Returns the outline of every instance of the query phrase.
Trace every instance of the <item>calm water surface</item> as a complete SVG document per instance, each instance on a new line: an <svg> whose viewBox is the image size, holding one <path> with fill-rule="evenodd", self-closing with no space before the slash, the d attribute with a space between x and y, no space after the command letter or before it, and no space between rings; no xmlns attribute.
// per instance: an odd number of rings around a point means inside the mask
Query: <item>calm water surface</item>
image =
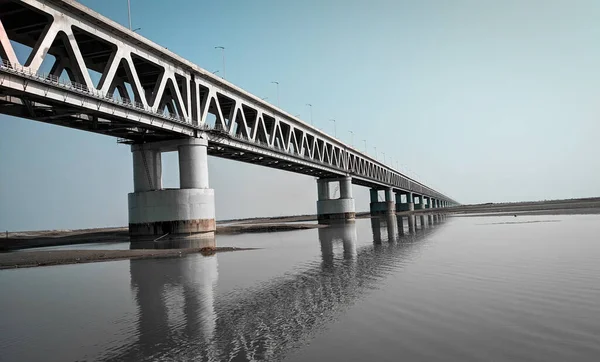
<svg viewBox="0 0 600 362"><path fill-rule="evenodd" d="M596 361L600 360L600 216L588 215L576 216L483 217L428 220L411 235L405 218L400 226L396 219L364 219L345 227L274 233L218 236L218 246L261 246L261 250L225 253L207 257L195 255L172 259L121 261L0 271L0 361L115 361L178 360L240 361L263 360L309 361L314 360L375 361Z"/></svg>

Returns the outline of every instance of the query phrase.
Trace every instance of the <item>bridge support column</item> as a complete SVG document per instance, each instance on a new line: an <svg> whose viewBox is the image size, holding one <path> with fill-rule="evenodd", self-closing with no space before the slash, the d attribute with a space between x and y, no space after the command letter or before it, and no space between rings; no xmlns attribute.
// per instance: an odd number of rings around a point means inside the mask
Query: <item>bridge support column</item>
<svg viewBox="0 0 600 362"><path fill-rule="evenodd" d="M395 212L395 208L393 198L393 193L391 188L385 188L385 201L378 201L378 189L371 189L370 192L371 197L370 208L370 215L379 215L392 214Z"/></svg>
<svg viewBox="0 0 600 362"><path fill-rule="evenodd" d="M191 237L207 239L203 246L214 246L215 216L214 190L209 188L208 181L207 152L208 141L204 139L191 138L187 139L132 145L134 172L134 192L128 195L129 221L129 233L132 241L154 239L163 236L168 235L170 239ZM165 151L178 151L179 157L180 189L162 189L161 178L160 154Z"/></svg>
<svg viewBox="0 0 600 362"><path fill-rule="evenodd" d="M318 179L317 182L318 195L317 208L317 215L319 223L327 223L353 221L355 220L355 205L352 193L351 177L342 177L340 178ZM340 193L340 197L336 199L331 199L330 190L330 182L339 182Z"/></svg>
<svg viewBox="0 0 600 362"><path fill-rule="evenodd" d="M396 211L400 212L405 211L413 211L414 209L413 194L410 192L405 191L401 191L396 193ZM403 202L402 203L402 195L404 195L407 201Z"/></svg>
<svg viewBox="0 0 600 362"><path fill-rule="evenodd" d="M424 197L420 195L415 195L414 208L414 210L419 210L424 209Z"/></svg>

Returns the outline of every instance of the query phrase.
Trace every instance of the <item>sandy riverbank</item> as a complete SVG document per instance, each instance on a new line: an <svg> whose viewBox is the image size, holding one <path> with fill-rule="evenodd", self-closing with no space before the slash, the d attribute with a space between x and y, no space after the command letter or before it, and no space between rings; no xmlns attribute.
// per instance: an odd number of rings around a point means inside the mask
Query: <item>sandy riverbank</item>
<svg viewBox="0 0 600 362"><path fill-rule="evenodd" d="M480 216L484 215L493 216L520 215L558 215L581 214L600 214L600 198L586 198L584 199L553 200L530 202L502 203L492 203L456 206L445 209L445 212L454 216ZM431 212L427 210L418 210L417 212Z"/></svg>
<svg viewBox="0 0 600 362"><path fill-rule="evenodd" d="M8 238L0 238L0 251L9 251L30 248L68 245L92 243L117 242L129 242L128 227L121 227L119 228L106 228L90 229L68 230L55 230L35 231L13 232L8 233ZM273 232L277 232L310 229L324 226L316 224L275 222L267 223L266 220L261 223L241 223L222 225L217 225L217 235L248 233Z"/></svg>
<svg viewBox="0 0 600 362"><path fill-rule="evenodd" d="M200 253L204 255L209 255L219 252L250 250L257 250L253 248L217 247L213 249L207 248L167 249L148 249L126 250L63 250L18 252L0 253L0 269L8 269L71 264L85 263L129 259L162 258L179 257L184 255Z"/></svg>
<svg viewBox="0 0 600 362"><path fill-rule="evenodd" d="M41 266L127 259L174 257L196 253L209 253L250 249L219 247L214 249L189 248L185 249L147 249L125 250L68 250L34 251L23 253L8 252L0 254L0 269ZM535 202L503 203L493 203L474 205L467 205L435 210L419 210L412 212L403 212L398 215L442 212L454 216L548 215L571 214L600 214L600 198L589 198L585 199L557 200ZM68 245L86 243L117 242L129 242L128 228L115 228L16 232L8 234L8 238L0 239L0 251L6 251L38 247ZM328 226L312 223L301 223L308 221L316 221L316 215L305 215L271 218L258 218L246 220L230 220L217 225L217 234L234 234L258 232L274 232L309 229ZM369 213L359 212L357 218L369 217Z"/></svg>

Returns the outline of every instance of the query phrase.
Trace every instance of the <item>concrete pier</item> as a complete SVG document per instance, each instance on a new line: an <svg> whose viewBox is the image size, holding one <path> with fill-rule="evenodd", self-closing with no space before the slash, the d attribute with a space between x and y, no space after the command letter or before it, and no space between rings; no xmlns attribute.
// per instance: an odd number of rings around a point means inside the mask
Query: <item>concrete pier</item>
<svg viewBox="0 0 600 362"><path fill-rule="evenodd" d="M395 207L393 197L393 193L392 188L385 188L385 201L379 201L378 196L378 189L370 189L370 200L371 198L370 207L370 215L384 215L393 214L395 211Z"/></svg>
<svg viewBox="0 0 600 362"><path fill-rule="evenodd" d="M319 223L327 223L353 221L355 220L355 203L352 194L352 190L351 177L343 177L339 178L322 178L317 180L318 201L317 202L317 214ZM335 199L331 199L331 190L330 183L334 182L339 182L340 197Z"/></svg>
<svg viewBox="0 0 600 362"><path fill-rule="evenodd" d="M405 191L399 191L401 192L396 192L396 211L400 212L405 211L413 211L414 209L413 193ZM404 197L405 200L403 200L403 195Z"/></svg>
<svg viewBox="0 0 600 362"><path fill-rule="evenodd" d="M129 231L132 241L154 239L166 235L170 238L181 237L207 238L206 246L214 246L215 216L214 190L209 188L208 180L207 151L208 143L206 139L196 138L185 139L132 145L134 177L134 192L128 195L129 223ZM161 152L177 151L179 156L180 189L162 189L162 181Z"/></svg>
<svg viewBox="0 0 600 362"><path fill-rule="evenodd" d="M423 196L415 194L414 197L414 210L419 210L424 208L424 200Z"/></svg>

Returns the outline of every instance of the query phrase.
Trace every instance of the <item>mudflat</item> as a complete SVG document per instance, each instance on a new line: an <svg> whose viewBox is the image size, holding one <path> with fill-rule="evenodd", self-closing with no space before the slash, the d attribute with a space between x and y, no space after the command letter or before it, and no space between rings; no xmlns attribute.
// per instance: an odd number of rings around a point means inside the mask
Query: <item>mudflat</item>
<svg viewBox="0 0 600 362"><path fill-rule="evenodd" d="M129 242L128 227L118 227L116 228L105 228L70 230L51 230L37 231L9 232L7 237L0 237L0 251L9 251L30 248L67 245L109 242ZM217 225L216 235L229 234L269 232L277 232L309 229L323 227L323 225L302 223L295 223L275 222L267 223L266 221L261 223L239 223L223 225Z"/></svg>
<svg viewBox="0 0 600 362"><path fill-rule="evenodd" d="M147 249L125 250L63 250L18 252L0 253L0 269L7 269L56 265L84 263L128 259L159 258L165 258L176 257L199 253L206 255L210 255L219 252L247 250L257 250L252 248L218 247L216 248L199 248L177 249Z"/></svg>

